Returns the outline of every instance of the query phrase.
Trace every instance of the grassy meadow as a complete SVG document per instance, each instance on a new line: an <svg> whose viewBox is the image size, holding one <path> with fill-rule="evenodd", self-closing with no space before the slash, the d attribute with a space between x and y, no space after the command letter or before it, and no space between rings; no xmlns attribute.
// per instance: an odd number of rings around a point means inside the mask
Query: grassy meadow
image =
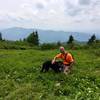
<svg viewBox="0 0 100 100"><path fill-rule="evenodd" d="M58 52L59 54L59 50L43 50L45 51L39 50L35 50L29 49L31 50L0 50L0 100L100 100L100 49L76 50L69 50L74 56L76 62L71 73L67 75L65 75L62 73L57 74L52 71L50 71L47 73L40 73L40 70L43 62L47 60L52 59Z"/></svg>

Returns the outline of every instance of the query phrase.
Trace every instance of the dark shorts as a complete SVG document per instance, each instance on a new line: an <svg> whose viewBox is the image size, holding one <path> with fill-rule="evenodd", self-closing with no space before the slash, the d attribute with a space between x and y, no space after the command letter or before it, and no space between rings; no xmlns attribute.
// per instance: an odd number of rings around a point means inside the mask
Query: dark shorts
<svg viewBox="0 0 100 100"><path fill-rule="evenodd" d="M70 64L63 64L66 66L70 66Z"/></svg>

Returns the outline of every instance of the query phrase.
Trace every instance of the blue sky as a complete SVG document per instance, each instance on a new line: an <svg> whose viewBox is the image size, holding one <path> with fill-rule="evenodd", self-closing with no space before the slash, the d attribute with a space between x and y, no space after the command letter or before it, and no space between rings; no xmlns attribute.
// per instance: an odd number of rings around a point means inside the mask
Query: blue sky
<svg viewBox="0 0 100 100"><path fill-rule="evenodd" d="M100 32L100 0L0 0L0 29L4 28L13 27L17 27L34 28L47 29L58 30L71 31L90 32Z"/></svg>

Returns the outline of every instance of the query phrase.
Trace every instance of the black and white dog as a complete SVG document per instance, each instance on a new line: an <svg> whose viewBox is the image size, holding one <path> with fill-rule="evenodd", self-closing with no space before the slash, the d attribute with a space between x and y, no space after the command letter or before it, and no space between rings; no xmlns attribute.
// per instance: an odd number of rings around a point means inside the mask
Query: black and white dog
<svg viewBox="0 0 100 100"><path fill-rule="evenodd" d="M53 70L55 71L53 72L59 73L57 72L62 72L63 70L63 62L59 61L58 61L53 64L51 62L53 61L50 60L45 62L44 62L42 66L41 72L48 72L50 68Z"/></svg>

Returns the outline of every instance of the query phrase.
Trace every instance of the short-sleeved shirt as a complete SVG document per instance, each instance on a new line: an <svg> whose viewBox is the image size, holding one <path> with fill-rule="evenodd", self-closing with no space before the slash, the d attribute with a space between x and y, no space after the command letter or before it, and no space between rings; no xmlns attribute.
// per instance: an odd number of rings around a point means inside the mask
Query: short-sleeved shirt
<svg viewBox="0 0 100 100"><path fill-rule="evenodd" d="M64 54L60 53L56 55L55 58L59 58L63 60L63 64L69 64L74 61L74 60L71 54L70 53L66 53Z"/></svg>

